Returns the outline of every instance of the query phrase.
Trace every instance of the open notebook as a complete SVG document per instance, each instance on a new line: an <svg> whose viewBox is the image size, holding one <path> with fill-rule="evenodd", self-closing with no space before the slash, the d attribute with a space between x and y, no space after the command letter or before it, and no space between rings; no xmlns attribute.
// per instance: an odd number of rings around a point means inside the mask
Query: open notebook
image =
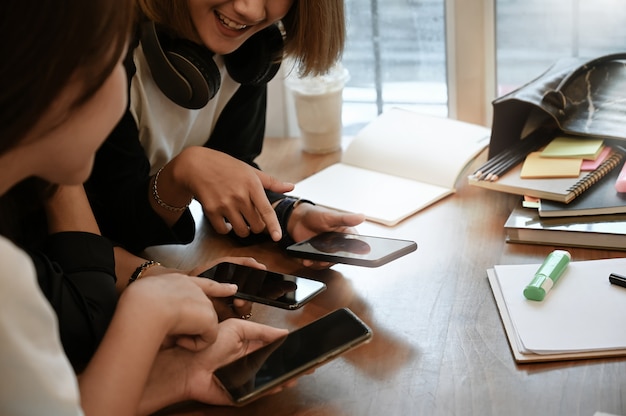
<svg viewBox="0 0 626 416"><path fill-rule="evenodd" d="M318 204L344 211L362 213L369 220L391 226L446 196L454 193L456 180L463 169L489 142L490 130L484 127L445 118L424 115L400 108L392 108L381 115L361 130L345 150L341 162L330 166L298 183L291 194L311 200Z"/></svg>
<svg viewBox="0 0 626 416"><path fill-rule="evenodd" d="M487 271L489 280L515 360L519 362L550 361L626 355L626 332L621 329L619 317L626 316L626 289L609 283L608 276L613 272L622 274L626 267L626 259L622 258L571 262L568 267L555 285L541 302L527 300L523 295L524 288L529 282L541 264L507 265L497 265Z"/></svg>

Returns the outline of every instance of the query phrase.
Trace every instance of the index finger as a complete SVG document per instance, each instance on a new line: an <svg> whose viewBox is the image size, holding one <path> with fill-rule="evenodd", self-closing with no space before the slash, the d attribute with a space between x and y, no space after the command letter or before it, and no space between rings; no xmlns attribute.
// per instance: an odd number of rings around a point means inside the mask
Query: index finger
<svg viewBox="0 0 626 416"><path fill-rule="evenodd" d="M228 297L232 296L236 293L238 289L237 285L228 283L220 283L208 278L202 277L197 277L189 276L203 291L207 296L212 297Z"/></svg>
<svg viewBox="0 0 626 416"><path fill-rule="evenodd" d="M264 191L258 191L254 190L251 195L251 200L265 225L267 230L273 241L279 241L282 237L282 231L275 211L268 199Z"/></svg>

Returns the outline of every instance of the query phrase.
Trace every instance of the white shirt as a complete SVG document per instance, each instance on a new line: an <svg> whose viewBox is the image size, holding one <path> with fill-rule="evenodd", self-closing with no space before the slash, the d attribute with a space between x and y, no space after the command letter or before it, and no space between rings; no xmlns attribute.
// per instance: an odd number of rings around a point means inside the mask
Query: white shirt
<svg viewBox="0 0 626 416"><path fill-rule="evenodd" d="M240 86L228 74L221 56L214 56L214 60L219 69L221 76L221 86L216 94L202 109L192 110L179 106L168 98L157 86L152 76L140 44L134 51L134 61L136 68L136 75L131 79L130 100L130 110L138 127L140 141L151 164L151 175L155 174L157 170L170 161L184 149L191 146L201 146L205 144L214 128L220 114Z"/></svg>
<svg viewBox="0 0 626 416"><path fill-rule="evenodd" d="M0 235L0 415L83 415L80 405L78 383L72 368L62 349L56 315L38 286L34 266L29 256Z"/></svg>

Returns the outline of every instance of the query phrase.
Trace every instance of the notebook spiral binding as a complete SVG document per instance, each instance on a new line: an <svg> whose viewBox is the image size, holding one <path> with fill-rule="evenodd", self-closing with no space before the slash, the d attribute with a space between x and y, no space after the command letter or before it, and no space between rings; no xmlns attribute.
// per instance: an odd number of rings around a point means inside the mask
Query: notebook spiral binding
<svg viewBox="0 0 626 416"><path fill-rule="evenodd" d="M612 170L619 165L625 154L618 152L614 152L610 157L601 164L598 168L582 178L569 188L567 192L573 192L576 197L580 195L605 176Z"/></svg>

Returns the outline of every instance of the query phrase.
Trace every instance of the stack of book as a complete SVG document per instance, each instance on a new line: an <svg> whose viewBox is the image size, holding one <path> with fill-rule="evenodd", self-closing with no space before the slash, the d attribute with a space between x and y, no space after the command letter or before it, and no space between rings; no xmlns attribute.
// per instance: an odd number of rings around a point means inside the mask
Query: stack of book
<svg viewBox="0 0 626 416"><path fill-rule="evenodd" d="M537 209L519 207L514 209L504 225L507 242L571 247L579 247L626 251L626 214L614 214L573 217L553 217L543 218L538 215Z"/></svg>
<svg viewBox="0 0 626 416"><path fill-rule="evenodd" d="M600 141L605 148L590 149L597 159L581 162L591 164L592 169L571 172L571 168L566 165L572 161L541 158L534 149L516 165L497 176L495 180L486 179L483 172L478 172L482 177L475 174L469 178L469 184L486 188L510 193L538 198L537 208L515 207L504 225L507 242L561 246L594 248L626 251L626 193L617 192L615 184L624 167L625 150L618 146L606 146ZM564 174L563 169L570 169L570 174ZM584 144L585 140L577 139Z"/></svg>

